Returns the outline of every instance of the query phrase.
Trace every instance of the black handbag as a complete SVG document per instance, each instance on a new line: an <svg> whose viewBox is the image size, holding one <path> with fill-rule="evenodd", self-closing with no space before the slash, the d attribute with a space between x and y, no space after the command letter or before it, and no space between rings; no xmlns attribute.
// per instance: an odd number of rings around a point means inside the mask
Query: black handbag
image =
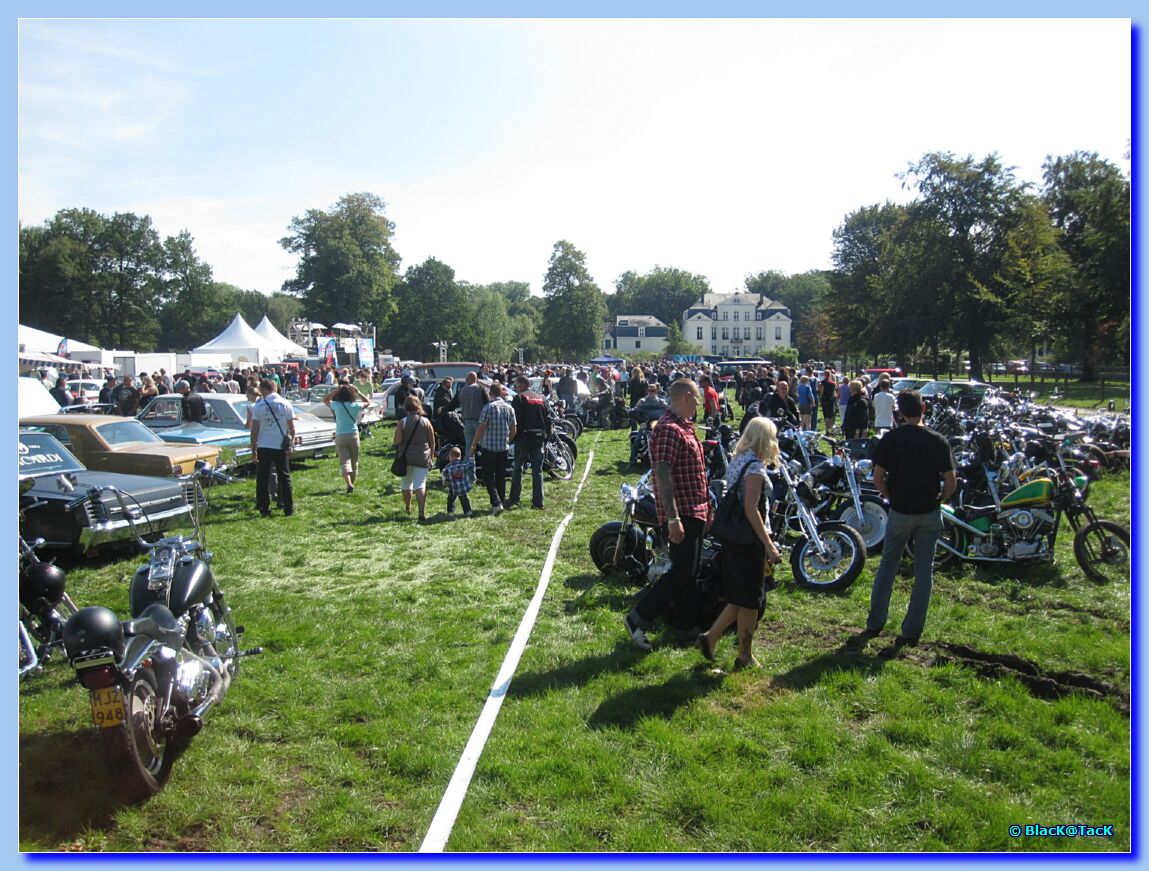
<svg viewBox="0 0 1149 871"><path fill-rule="evenodd" d="M408 470L408 464L406 458L406 452L413 438L415 432L421 424L422 420L417 420L416 425L407 439L401 451L398 452L391 465L391 471L395 476L402 477L406 475Z"/></svg>
<svg viewBox="0 0 1149 871"><path fill-rule="evenodd" d="M710 535L728 544L750 544L757 540L757 534L746 517L743 505L738 495L738 489L751 463L746 464L733 486L729 487L717 509L709 531Z"/></svg>

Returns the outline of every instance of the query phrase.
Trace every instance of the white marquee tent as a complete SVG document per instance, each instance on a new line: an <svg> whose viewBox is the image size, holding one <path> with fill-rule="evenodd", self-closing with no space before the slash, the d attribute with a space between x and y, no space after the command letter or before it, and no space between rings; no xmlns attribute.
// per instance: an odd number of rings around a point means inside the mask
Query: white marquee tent
<svg viewBox="0 0 1149 871"><path fill-rule="evenodd" d="M265 315L258 325L254 328L254 332L262 337L279 349L283 355L304 355L308 352L302 347L281 334Z"/></svg>
<svg viewBox="0 0 1149 871"><path fill-rule="evenodd" d="M272 341L252 329L238 312L226 329L209 342L192 349L192 353L211 353L231 356L233 362L264 363L277 362L282 359L284 352L277 342Z"/></svg>

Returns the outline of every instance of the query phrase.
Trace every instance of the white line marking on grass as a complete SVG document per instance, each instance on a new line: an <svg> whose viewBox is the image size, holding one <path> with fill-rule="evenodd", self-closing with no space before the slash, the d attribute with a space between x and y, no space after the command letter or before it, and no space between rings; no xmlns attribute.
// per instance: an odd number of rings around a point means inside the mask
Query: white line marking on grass
<svg viewBox="0 0 1149 871"><path fill-rule="evenodd" d="M523 616L517 631L489 693L483 709L467 743L429 828L419 852L442 852L450 835L477 765L534 625L550 580L559 547L567 526L573 518L573 507L589 474L594 455L593 449L588 455L584 473L572 500L572 509L562 520L555 532L544 564L536 591Z"/></svg>

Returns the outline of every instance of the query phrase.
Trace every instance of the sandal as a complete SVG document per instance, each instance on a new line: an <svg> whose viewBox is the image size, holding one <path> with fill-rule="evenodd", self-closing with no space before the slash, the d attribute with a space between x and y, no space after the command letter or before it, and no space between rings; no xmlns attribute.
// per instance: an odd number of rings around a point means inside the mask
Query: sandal
<svg viewBox="0 0 1149 871"><path fill-rule="evenodd" d="M705 633L697 635L696 644L706 660L713 661L715 657L713 646L710 641L709 636Z"/></svg>
<svg viewBox="0 0 1149 871"><path fill-rule="evenodd" d="M741 658L735 658L733 669L735 672L747 669L756 669L760 667L761 663L751 655L748 661Z"/></svg>

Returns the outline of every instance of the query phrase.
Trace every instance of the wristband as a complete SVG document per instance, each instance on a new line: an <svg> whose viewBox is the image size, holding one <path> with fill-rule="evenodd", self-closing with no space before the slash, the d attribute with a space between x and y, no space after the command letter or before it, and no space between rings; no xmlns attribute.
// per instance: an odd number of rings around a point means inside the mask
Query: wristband
<svg viewBox="0 0 1149 871"><path fill-rule="evenodd" d="M681 523L681 518L677 516L669 518L668 519L667 523L676 522Z"/></svg>

